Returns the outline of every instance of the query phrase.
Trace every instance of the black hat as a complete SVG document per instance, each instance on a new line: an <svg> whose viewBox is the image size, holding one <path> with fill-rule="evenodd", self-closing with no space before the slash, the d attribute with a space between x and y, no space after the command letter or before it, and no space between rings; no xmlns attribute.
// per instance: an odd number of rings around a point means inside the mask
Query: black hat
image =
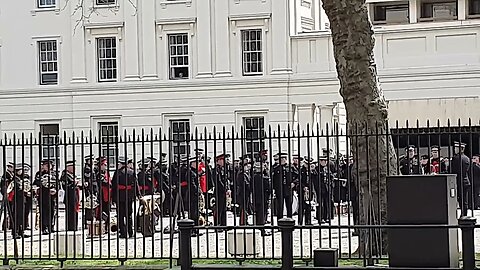
<svg viewBox="0 0 480 270"><path fill-rule="evenodd" d="M132 164L133 163L133 159L128 159L127 164Z"/></svg>
<svg viewBox="0 0 480 270"><path fill-rule="evenodd" d="M305 159L298 154L294 154L293 156L292 154L293 159L297 159L301 161L302 161Z"/></svg>
<svg viewBox="0 0 480 270"><path fill-rule="evenodd" d="M480 157L480 154L476 153L478 154L473 154L472 157Z"/></svg>
<svg viewBox="0 0 480 270"><path fill-rule="evenodd" d="M194 149L194 152L197 153L202 153L205 151L203 150L205 149L198 148Z"/></svg>
<svg viewBox="0 0 480 270"><path fill-rule="evenodd" d="M431 145L431 151L439 151L440 149L441 148L437 145L433 145L432 147Z"/></svg>
<svg viewBox="0 0 480 270"><path fill-rule="evenodd" d="M145 158L140 160L136 163L139 165L147 165L152 161L148 158Z"/></svg>
<svg viewBox="0 0 480 270"><path fill-rule="evenodd" d="M217 155L215 158L216 160L229 158L230 156L230 154L219 154L221 155Z"/></svg>
<svg viewBox="0 0 480 270"><path fill-rule="evenodd" d="M119 164L121 164L126 165L127 163L126 158L124 157L118 157L117 162Z"/></svg>
<svg viewBox="0 0 480 270"><path fill-rule="evenodd" d="M329 150L325 148L323 148L322 151L323 156L327 156L331 153L330 150Z"/></svg>
<svg viewBox="0 0 480 270"><path fill-rule="evenodd" d="M324 156L320 156L319 158L319 162L321 160L328 160L328 156L322 155Z"/></svg>
<svg viewBox="0 0 480 270"><path fill-rule="evenodd" d="M405 151L414 150L416 147L414 145L410 145L406 147L405 146Z"/></svg>
<svg viewBox="0 0 480 270"><path fill-rule="evenodd" d="M91 154L84 157L85 162L86 161L95 159L94 158L94 154Z"/></svg>
<svg viewBox="0 0 480 270"><path fill-rule="evenodd" d="M467 143L460 142L456 142L455 140L454 145L456 147L460 147L465 148L466 144Z"/></svg>
<svg viewBox="0 0 480 270"><path fill-rule="evenodd" d="M16 163L15 166L15 170L28 170L32 167L28 164L24 163Z"/></svg>
<svg viewBox="0 0 480 270"><path fill-rule="evenodd" d="M54 164L54 160L50 159L44 159L40 161L41 165L51 164L52 165Z"/></svg>
<svg viewBox="0 0 480 270"><path fill-rule="evenodd" d="M421 155L421 159L429 159L429 156L427 155Z"/></svg>
<svg viewBox="0 0 480 270"><path fill-rule="evenodd" d="M75 164L75 160L69 160L71 161L67 161L65 164L65 166L74 166Z"/></svg>
<svg viewBox="0 0 480 270"><path fill-rule="evenodd" d="M277 152L277 156L280 158L288 158L288 154L287 153L283 153L279 152L278 154Z"/></svg>
<svg viewBox="0 0 480 270"><path fill-rule="evenodd" d="M314 159L312 158L305 157L304 159L307 164L313 164L314 163Z"/></svg>
<svg viewBox="0 0 480 270"><path fill-rule="evenodd" d="M9 162L5 165L8 167L15 167L15 164L13 162Z"/></svg>

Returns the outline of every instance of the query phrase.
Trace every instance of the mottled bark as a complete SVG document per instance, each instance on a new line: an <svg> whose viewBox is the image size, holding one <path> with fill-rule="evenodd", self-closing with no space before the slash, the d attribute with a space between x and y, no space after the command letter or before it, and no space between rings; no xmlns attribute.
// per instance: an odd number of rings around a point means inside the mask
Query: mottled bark
<svg viewBox="0 0 480 270"><path fill-rule="evenodd" d="M376 67L373 54L374 44L373 30L368 15L367 6L364 0L323 0L323 6L329 19L338 76L340 83L340 93L346 108L348 125L353 154L356 159L356 172L359 178L360 216L360 224L373 225L386 224L387 211L386 206L386 176L396 174L396 157L391 137L387 136L388 122L387 104L378 83ZM386 237L385 230L361 230L360 237L360 252L368 257L381 255L387 253ZM382 136L377 136L373 134L385 134Z"/></svg>

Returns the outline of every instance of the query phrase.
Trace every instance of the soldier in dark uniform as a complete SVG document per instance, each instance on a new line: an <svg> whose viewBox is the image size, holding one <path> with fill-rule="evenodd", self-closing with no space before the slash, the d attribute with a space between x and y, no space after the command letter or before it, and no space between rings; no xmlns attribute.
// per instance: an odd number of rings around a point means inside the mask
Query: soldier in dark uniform
<svg viewBox="0 0 480 270"><path fill-rule="evenodd" d="M99 190L99 188L95 179L97 169L94 165L94 157L93 155L89 155L84 158L83 177L84 184L86 188L84 189L85 195L85 197L96 196L94 197L98 196Z"/></svg>
<svg viewBox="0 0 480 270"><path fill-rule="evenodd" d="M237 204L239 205L240 219L239 225L246 225L248 218L248 212L249 214L248 208L250 204L250 196L252 191L250 170L251 168L251 162L249 158L244 158L242 164L243 165L242 169L238 175L236 179L237 189Z"/></svg>
<svg viewBox="0 0 480 270"><path fill-rule="evenodd" d="M185 156L182 161L184 164L180 169L180 176L181 182L187 184L182 184L182 196L185 195L185 206L188 207L188 215L189 219L193 220L195 227L199 225L199 187L196 157L189 158ZM199 235L198 230L192 230L192 236ZM185 164L189 161L189 166Z"/></svg>
<svg viewBox="0 0 480 270"><path fill-rule="evenodd" d="M133 220L132 216L133 212L133 203L138 195L139 193L137 179L134 171L128 167L128 161L123 157L118 157L118 167L112 179L112 198L114 203L115 201L117 208L117 214L119 230L119 238L127 238L127 231L128 233L128 237L133 237L134 233L133 226Z"/></svg>
<svg viewBox="0 0 480 270"><path fill-rule="evenodd" d="M283 213L284 205L286 206L287 214L287 218L292 218L293 213L292 208L292 189L294 184L293 181L297 177L296 170L291 167L287 162L288 155L283 153L279 153L279 164L273 168L273 183L276 196L276 203L275 201L276 209L277 219L283 218Z"/></svg>
<svg viewBox="0 0 480 270"><path fill-rule="evenodd" d="M448 173L448 169L447 165L444 160L440 155L440 147L434 144L431 148L430 168L430 174Z"/></svg>
<svg viewBox="0 0 480 270"><path fill-rule="evenodd" d="M298 187L297 189L299 193L299 203L298 222L301 226L305 220L305 225L312 225L311 218L311 202L312 198L311 185L311 176L309 172L309 167L314 163L313 159L307 158L305 162L301 166L299 169L299 176Z"/></svg>
<svg viewBox="0 0 480 270"><path fill-rule="evenodd" d="M5 217L3 221L2 227L5 231L7 228L7 224L9 224L9 229L13 229L11 212L13 205L8 199L7 188L9 185L13 180L15 173L14 166L16 165L10 162L8 163L7 163L5 172L2 176L0 180L0 191L2 195L4 205L1 207L4 207L4 217Z"/></svg>
<svg viewBox="0 0 480 270"><path fill-rule="evenodd" d="M53 169L53 160L41 160L41 169L35 175L33 185L38 187L38 201L40 213L40 227L42 234L47 235L51 232L53 232L53 221L56 203L57 193L58 187L57 178Z"/></svg>
<svg viewBox="0 0 480 270"><path fill-rule="evenodd" d="M480 155L475 153L472 157L472 171L474 190L474 203L475 209L479 209L480 207Z"/></svg>
<svg viewBox="0 0 480 270"><path fill-rule="evenodd" d="M420 161L421 171L420 169L421 174L426 175L432 174L431 173L430 159L428 155L422 155Z"/></svg>
<svg viewBox="0 0 480 270"><path fill-rule="evenodd" d="M406 154L400 161L399 164L400 171L402 175L416 175L421 174L421 171L419 163L418 158L415 152L415 146L411 145L405 148Z"/></svg>
<svg viewBox="0 0 480 270"><path fill-rule="evenodd" d="M317 195L317 221L329 222L334 216L333 187L333 180L336 174L330 170L329 161L327 156L323 156L319 158L318 174L318 178L320 189L320 196Z"/></svg>
<svg viewBox="0 0 480 270"><path fill-rule="evenodd" d="M105 221L107 228L110 228L111 203L112 199L111 188L111 179L110 174L108 170L108 162L107 158L103 157L99 157L97 160L98 168L94 170L95 174L96 183L95 185L101 189L97 192L97 196L99 196L100 203L101 213L99 212L97 216L98 219L102 218Z"/></svg>
<svg viewBox="0 0 480 270"><path fill-rule="evenodd" d="M64 185L65 189L65 193L66 209L65 208L66 216L66 223L67 231L74 231L78 230L78 222L79 200L79 194L78 183L76 177L74 173L75 167L75 161L66 161L66 169L62 173L60 178L60 182Z"/></svg>
<svg viewBox="0 0 480 270"><path fill-rule="evenodd" d="M139 162L139 171L137 175L139 189L140 193L142 196L149 195L153 195L154 193L154 181L153 174L150 168L150 166L151 160L147 158L140 161Z"/></svg>
<svg viewBox="0 0 480 270"><path fill-rule="evenodd" d="M454 142L454 151L455 155L452 157L451 166L451 170L452 174L456 174L457 186L457 199L461 209L461 215L466 217L467 213L467 209L469 208L469 203L471 183L469 178L470 160L464 153L466 143Z"/></svg>
<svg viewBox="0 0 480 270"><path fill-rule="evenodd" d="M261 162L255 162L253 168L252 190L253 192L253 201L255 216L254 221L257 226L265 225L266 220L266 216L265 212L267 211L265 201L265 197L268 193L269 185L269 180L268 176L264 172L264 168ZM271 234L271 233L261 229L262 236L266 236Z"/></svg>
<svg viewBox="0 0 480 270"><path fill-rule="evenodd" d="M221 154L216 157L216 164L214 172L214 185L215 189L214 194L215 198L214 217L214 226L226 226L227 224L226 193L228 189L229 181L227 171L225 165L226 154Z"/></svg>
<svg viewBox="0 0 480 270"><path fill-rule="evenodd" d="M12 201L13 203L12 214L14 218L13 223L12 237L17 239L31 237L24 234L25 226L25 217L24 213L26 205L25 204L25 199L27 190L25 189L28 184L24 182L25 179L24 174L26 170L28 170L29 165L20 163L15 165L15 174L12 181L13 183L13 196Z"/></svg>

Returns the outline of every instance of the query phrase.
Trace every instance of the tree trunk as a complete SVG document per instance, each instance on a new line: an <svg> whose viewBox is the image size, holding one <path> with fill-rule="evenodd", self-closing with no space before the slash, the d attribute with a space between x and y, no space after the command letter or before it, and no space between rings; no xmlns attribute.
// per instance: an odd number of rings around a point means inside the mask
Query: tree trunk
<svg viewBox="0 0 480 270"><path fill-rule="evenodd" d="M373 30L368 15L367 6L364 0L323 0L323 6L330 22L337 73L340 84L340 92L347 111L347 119L352 152L355 159L355 173L358 177L360 204L360 225L373 225L386 224L387 211L386 206L386 176L396 174L396 155L388 129L388 121L387 104L378 83L376 67L373 54L374 44ZM371 229L369 230L360 230L359 252L367 258L387 254L386 235L385 230Z"/></svg>

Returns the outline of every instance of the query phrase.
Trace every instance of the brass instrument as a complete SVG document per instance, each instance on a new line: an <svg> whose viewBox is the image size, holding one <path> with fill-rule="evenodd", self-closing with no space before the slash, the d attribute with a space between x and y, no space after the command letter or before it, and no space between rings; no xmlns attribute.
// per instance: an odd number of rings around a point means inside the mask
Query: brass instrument
<svg viewBox="0 0 480 270"><path fill-rule="evenodd" d="M309 192L310 194L308 187L304 187L304 200L306 204L310 204L310 199Z"/></svg>
<svg viewBox="0 0 480 270"><path fill-rule="evenodd" d="M84 203L83 202L83 207L86 209L95 209L100 205L96 196L92 195L87 197L86 196Z"/></svg>
<svg viewBox="0 0 480 270"><path fill-rule="evenodd" d="M231 209L232 207L232 200L231 191L227 191L226 196L226 205L227 209Z"/></svg>

